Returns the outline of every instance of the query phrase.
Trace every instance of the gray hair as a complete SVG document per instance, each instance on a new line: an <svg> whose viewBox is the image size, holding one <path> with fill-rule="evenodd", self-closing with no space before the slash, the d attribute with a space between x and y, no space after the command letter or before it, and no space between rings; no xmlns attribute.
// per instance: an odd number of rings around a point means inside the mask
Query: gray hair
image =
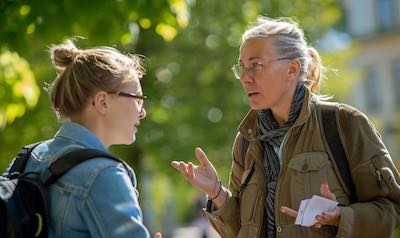
<svg viewBox="0 0 400 238"><path fill-rule="evenodd" d="M314 93L318 93L318 87L322 77L322 70L323 68L320 56L315 48L308 46L304 37L304 32L295 21L285 18L273 19L262 16L259 16L255 24L250 26L244 33L242 37L243 42L253 38L274 37L274 47L278 53L285 57L297 59L301 62L301 69L299 77L299 81L303 83Z"/></svg>

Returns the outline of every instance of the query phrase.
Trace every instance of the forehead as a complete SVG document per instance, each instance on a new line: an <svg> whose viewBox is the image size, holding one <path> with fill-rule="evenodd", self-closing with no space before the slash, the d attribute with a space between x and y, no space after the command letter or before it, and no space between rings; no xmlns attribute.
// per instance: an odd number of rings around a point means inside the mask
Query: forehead
<svg viewBox="0 0 400 238"><path fill-rule="evenodd" d="M126 80L124 80L121 84L121 90L129 90L129 92L134 93L141 92L142 90L139 79L137 77L133 77L133 78Z"/></svg>
<svg viewBox="0 0 400 238"><path fill-rule="evenodd" d="M275 40L271 37L262 37L258 38L255 38L249 39L244 42L243 43L240 48L240 53L239 60L242 61L246 61L254 59L263 59L273 57L277 54L273 48L273 40Z"/></svg>

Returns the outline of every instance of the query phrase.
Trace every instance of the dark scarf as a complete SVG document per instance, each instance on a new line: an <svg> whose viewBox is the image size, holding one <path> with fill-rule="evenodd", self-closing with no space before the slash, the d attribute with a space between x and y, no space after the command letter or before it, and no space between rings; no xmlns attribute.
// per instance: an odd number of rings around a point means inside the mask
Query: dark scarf
<svg viewBox="0 0 400 238"><path fill-rule="evenodd" d="M288 130L294 123L298 117L301 109L306 89L306 88L303 84L299 84L296 88L289 115L288 121L281 126L278 125L270 109L266 109L258 111L257 130L257 137L262 143L264 154L264 168L268 177L266 202L267 226L267 238L276 238L275 217L275 193L277 181L280 169L280 161L273 147L279 149L284 137Z"/></svg>

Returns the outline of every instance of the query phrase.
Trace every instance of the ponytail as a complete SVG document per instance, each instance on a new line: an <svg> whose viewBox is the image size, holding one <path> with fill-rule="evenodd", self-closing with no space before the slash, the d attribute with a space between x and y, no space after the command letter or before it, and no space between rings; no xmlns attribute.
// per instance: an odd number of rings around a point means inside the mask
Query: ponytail
<svg viewBox="0 0 400 238"><path fill-rule="evenodd" d="M322 77L322 71L323 67L322 65L322 61L319 54L315 48L311 47L308 48L308 53L311 59L311 62L309 66L308 76L306 80L308 81L307 86L312 93L318 93L319 89L319 85Z"/></svg>

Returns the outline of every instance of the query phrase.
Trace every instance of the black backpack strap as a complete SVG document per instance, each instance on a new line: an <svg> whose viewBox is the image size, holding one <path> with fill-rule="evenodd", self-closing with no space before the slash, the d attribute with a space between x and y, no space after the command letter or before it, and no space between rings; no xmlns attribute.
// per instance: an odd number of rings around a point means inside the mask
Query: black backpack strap
<svg viewBox="0 0 400 238"><path fill-rule="evenodd" d="M250 142L245 138L242 135L241 144L241 157L242 165L244 168L245 164L245 160L248 148ZM252 167L244 182L244 183L241 184L239 190L239 195L247 185L249 182L255 170L255 162L254 164L253 162Z"/></svg>
<svg viewBox="0 0 400 238"><path fill-rule="evenodd" d="M350 197L350 201L353 203L357 201L356 190L352 178L346 154L338 131L337 119L338 103L331 104L325 103L318 105L318 115L320 122L321 135L330 158L334 158L332 162L335 162L337 168L343 181L345 186L349 193Z"/></svg>
<svg viewBox="0 0 400 238"><path fill-rule="evenodd" d="M27 145L21 148L19 152L12 163L12 164L8 172L8 178L12 179L15 177L16 177L24 171L26 164L29 158L31 153L35 147L42 143L42 141Z"/></svg>
<svg viewBox="0 0 400 238"><path fill-rule="evenodd" d="M128 174L130 171L126 163L120 160L114 156L106 152L94 149L78 149L72 151L65 154L60 157L49 166L45 171L41 173L40 178L43 184L47 186L51 184L68 171L75 166L87 160L95 158L108 158L118 162L122 163L127 170Z"/></svg>

